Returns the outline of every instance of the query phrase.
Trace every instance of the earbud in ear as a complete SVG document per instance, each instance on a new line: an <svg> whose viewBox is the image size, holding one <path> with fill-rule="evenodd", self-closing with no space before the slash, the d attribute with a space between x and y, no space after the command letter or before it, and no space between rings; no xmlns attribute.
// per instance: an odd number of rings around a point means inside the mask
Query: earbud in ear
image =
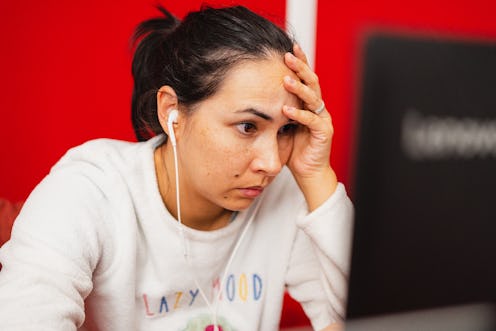
<svg viewBox="0 0 496 331"><path fill-rule="evenodd" d="M173 124L176 123L177 123L178 114L178 110L174 109L169 113L167 124L169 132L168 135L171 142L173 146L176 146L176 138L175 136Z"/></svg>

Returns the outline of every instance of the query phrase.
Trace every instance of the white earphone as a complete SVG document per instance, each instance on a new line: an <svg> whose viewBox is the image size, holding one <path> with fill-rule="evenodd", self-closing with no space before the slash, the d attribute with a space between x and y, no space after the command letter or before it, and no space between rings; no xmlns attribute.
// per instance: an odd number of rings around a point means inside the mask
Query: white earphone
<svg viewBox="0 0 496 331"><path fill-rule="evenodd" d="M182 223L181 212L180 195L179 178L178 159L177 154L176 139L173 124L177 123L178 115L178 109L173 109L169 114L167 122L168 131L168 136L172 146L174 159L175 180L176 188L176 200L177 214L179 226L179 231L183 244L183 252L186 259L187 257L188 251Z"/></svg>
<svg viewBox="0 0 496 331"><path fill-rule="evenodd" d="M168 117L167 126L169 131L168 135L173 146L175 147L176 145L176 139L173 126L174 123L177 123L178 114L178 110L177 109L173 109L170 113Z"/></svg>

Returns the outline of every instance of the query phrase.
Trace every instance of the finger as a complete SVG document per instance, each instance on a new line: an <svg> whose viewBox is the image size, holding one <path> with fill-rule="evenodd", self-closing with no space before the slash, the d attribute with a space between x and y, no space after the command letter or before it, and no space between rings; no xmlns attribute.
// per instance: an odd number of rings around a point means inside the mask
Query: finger
<svg viewBox="0 0 496 331"><path fill-rule="evenodd" d="M327 116L327 118L321 118L320 116L306 110L300 109L293 107L284 105L282 109L284 115L308 128L312 132L312 136L316 138L321 141L331 139L333 132L332 120L330 116Z"/></svg>
<svg viewBox="0 0 496 331"><path fill-rule="evenodd" d="M293 54L289 52L289 55L286 55L287 65L294 71L299 75L297 76L306 83L311 85L311 87L318 89L320 92L319 78L312 69L309 65L306 55L298 44L294 44L293 49Z"/></svg>
<svg viewBox="0 0 496 331"><path fill-rule="evenodd" d="M295 72L300 79L306 84L313 88L320 93L320 88L319 81L318 77L303 60L290 53L285 53L285 62L288 67Z"/></svg>
<svg viewBox="0 0 496 331"><path fill-rule="evenodd" d="M306 108L311 111L317 110L322 104L321 96L317 94L317 92L301 82L296 80L289 76L285 76L283 82L284 80L284 87L290 92L294 94L301 100L302 100Z"/></svg>
<svg viewBox="0 0 496 331"><path fill-rule="evenodd" d="M296 57L303 61L304 63L308 65L308 61L306 55L302 49L299 45L300 44L295 43L293 46L293 51Z"/></svg>
<svg viewBox="0 0 496 331"><path fill-rule="evenodd" d="M287 106L283 106L283 113L289 118L305 126L311 127L311 128L315 126L315 124L318 119L317 115L314 114L310 112L295 108L296 107Z"/></svg>
<svg viewBox="0 0 496 331"><path fill-rule="evenodd" d="M298 77L306 84L313 89L320 95L320 86L318 77L315 72L313 72L305 62L291 53L285 53L285 62L288 67L295 72Z"/></svg>

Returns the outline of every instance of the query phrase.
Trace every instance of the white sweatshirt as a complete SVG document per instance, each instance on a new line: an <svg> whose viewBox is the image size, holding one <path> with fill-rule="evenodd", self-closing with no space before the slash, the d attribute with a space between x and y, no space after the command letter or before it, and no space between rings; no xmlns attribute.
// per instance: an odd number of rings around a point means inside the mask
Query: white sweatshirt
<svg viewBox="0 0 496 331"><path fill-rule="evenodd" d="M165 207L160 196L154 166L153 152L163 139L159 136L143 143L133 143L104 139L92 141L71 150L55 165L48 176L37 186L28 199L14 225L11 240L0 249L0 329L4 331L37 330L99 330L104 331L211 330L213 314L202 297L195 278L213 307L217 293L221 292L217 310L217 318L223 330L278 330L285 288L302 304L315 329L321 329L344 315L353 208L341 183L327 202L309 214L304 198L289 170L285 168L249 209L241 212L227 227L213 231L185 230L191 258L190 267L185 260L177 223ZM249 217L255 211L253 221L232 260L223 283L221 279L228 260ZM188 201L182 201L182 208L188 208Z"/></svg>

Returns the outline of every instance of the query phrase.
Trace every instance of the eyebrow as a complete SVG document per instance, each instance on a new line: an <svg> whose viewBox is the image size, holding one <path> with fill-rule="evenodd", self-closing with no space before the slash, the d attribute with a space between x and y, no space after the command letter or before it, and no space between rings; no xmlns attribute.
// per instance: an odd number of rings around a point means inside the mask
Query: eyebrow
<svg viewBox="0 0 496 331"><path fill-rule="evenodd" d="M248 113L253 114L265 120L272 121L273 121L273 118L269 115L253 108L248 108L246 109L235 111L235 113Z"/></svg>

